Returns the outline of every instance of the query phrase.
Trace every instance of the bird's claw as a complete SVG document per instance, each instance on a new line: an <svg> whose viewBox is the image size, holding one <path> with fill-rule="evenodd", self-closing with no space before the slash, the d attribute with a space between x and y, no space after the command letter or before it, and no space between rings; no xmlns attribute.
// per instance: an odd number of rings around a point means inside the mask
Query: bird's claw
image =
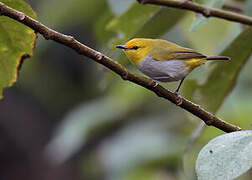
<svg viewBox="0 0 252 180"><path fill-rule="evenodd" d="M159 85L157 81L152 79L151 78L150 85L153 87L157 87Z"/></svg>
<svg viewBox="0 0 252 180"><path fill-rule="evenodd" d="M180 96L178 91L176 91L178 90L174 91L174 93L178 98Z"/></svg>
<svg viewBox="0 0 252 180"><path fill-rule="evenodd" d="M182 97L179 95L178 91L175 91L174 94L176 95L175 102L176 100L176 105L179 106L183 103Z"/></svg>

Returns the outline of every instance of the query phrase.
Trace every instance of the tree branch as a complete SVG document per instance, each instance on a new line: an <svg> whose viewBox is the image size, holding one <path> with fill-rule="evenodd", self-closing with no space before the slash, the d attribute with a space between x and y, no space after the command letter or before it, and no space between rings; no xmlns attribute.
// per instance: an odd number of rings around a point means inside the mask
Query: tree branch
<svg viewBox="0 0 252 180"><path fill-rule="evenodd" d="M247 16L232 12L214 8L208 8L204 6L197 3L193 2L189 0L137 0L139 3L144 4L151 4L164 6L177 8L179 9L183 9L196 12L197 13L199 13L205 16L206 17L216 17L224 19L231 21L238 22L243 24L252 25L252 17Z"/></svg>
<svg viewBox="0 0 252 180"><path fill-rule="evenodd" d="M140 76L138 76L128 70L120 64L108 57L103 54L88 47L76 40L74 37L62 34L49 28L32 18L20 12L9 7L2 3L0 3L0 14L11 18L24 24L32 29L36 32L40 33L44 38L48 40L52 40L64 45L74 50L78 53L82 55L86 56L101 64L105 66L120 76L125 80L130 81L148 89L156 94L160 97L164 98L170 101L180 107L193 114L201 119L209 126L213 126L217 128L226 132L238 131L242 129L237 126L228 123L224 121L197 105L193 103L188 100L181 97L178 98L175 94L161 86L160 85L156 86L153 85L153 81L147 78Z"/></svg>

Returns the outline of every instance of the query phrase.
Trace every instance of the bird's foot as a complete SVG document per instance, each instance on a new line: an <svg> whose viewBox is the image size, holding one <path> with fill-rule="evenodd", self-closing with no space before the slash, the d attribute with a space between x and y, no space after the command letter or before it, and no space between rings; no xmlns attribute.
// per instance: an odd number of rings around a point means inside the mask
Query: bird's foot
<svg viewBox="0 0 252 180"><path fill-rule="evenodd" d="M176 100L176 105L179 106L183 103L183 100L181 96L180 96L178 91L174 91L175 96L176 94L175 102Z"/></svg>
<svg viewBox="0 0 252 180"><path fill-rule="evenodd" d="M178 91L176 90L175 89L174 93L178 98L180 96Z"/></svg>
<svg viewBox="0 0 252 180"><path fill-rule="evenodd" d="M159 84L156 80L151 79L149 84L153 87L157 87Z"/></svg>
<svg viewBox="0 0 252 180"><path fill-rule="evenodd" d="M128 71L127 71L120 77L124 80L128 80Z"/></svg>

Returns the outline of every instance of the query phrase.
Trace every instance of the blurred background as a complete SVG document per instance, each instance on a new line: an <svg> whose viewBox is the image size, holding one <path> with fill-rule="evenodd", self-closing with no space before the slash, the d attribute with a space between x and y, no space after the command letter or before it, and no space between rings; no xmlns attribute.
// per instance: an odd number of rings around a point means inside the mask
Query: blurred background
<svg viewBox="0 0 252 180"><path fill-rule="evenodd" d="M124 81L118 76L91 60L79 55L70 49L54 42L45 40L39 34L36 44L33 57L26 59L21 69L17 83L4 91L4 97L0 102L0 180L78 180L82 179L99 180L159 180L196 179L194 167L197 156L201 148L209 141L224 132L212 127L206 127L193 143L189 142L191 135L202 121L172 104L166 100L159 98L153 93L132 83ZM232 42L246 28L240 24L218 19L205 20L195 13L149 5L141 5L132 0L33 0L26 0L37 14L37 19L49 27L66 34L72 35L81 42L111 57L137 74L142 75L139 71L132 67L120 50L115 49L115 45L123 43L134 37L162 38L196 50L207 55L218 55L228 47ZM181 94L196 103L216 114L226 121L240 126L244 129L251 129L252 65L251 57L247 56L241 63L226 69L222 68L222 72L233 72L233 75L227 74L224 83L218 79L219 74L210 79L213 71L216 67L214 63L207 64L193 71L185 81ZM239 13L252 14L252 0L238 2L242 7ZM161 84L170 90L174 90L179 83ZM252 171L243 175L240 179L252 179ZM247 47L250 54L252 47Z"/></svg>

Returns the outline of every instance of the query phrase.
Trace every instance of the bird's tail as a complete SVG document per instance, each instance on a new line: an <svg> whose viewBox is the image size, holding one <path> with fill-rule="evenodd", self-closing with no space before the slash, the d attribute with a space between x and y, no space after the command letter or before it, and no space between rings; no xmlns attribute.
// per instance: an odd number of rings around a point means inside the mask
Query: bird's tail
<svg viewBox="0 0 252 180"><path fill-rule="evenodd" d="M224 56L210 56L205 59L207 60L230 60L230 57Z"/></svg>

